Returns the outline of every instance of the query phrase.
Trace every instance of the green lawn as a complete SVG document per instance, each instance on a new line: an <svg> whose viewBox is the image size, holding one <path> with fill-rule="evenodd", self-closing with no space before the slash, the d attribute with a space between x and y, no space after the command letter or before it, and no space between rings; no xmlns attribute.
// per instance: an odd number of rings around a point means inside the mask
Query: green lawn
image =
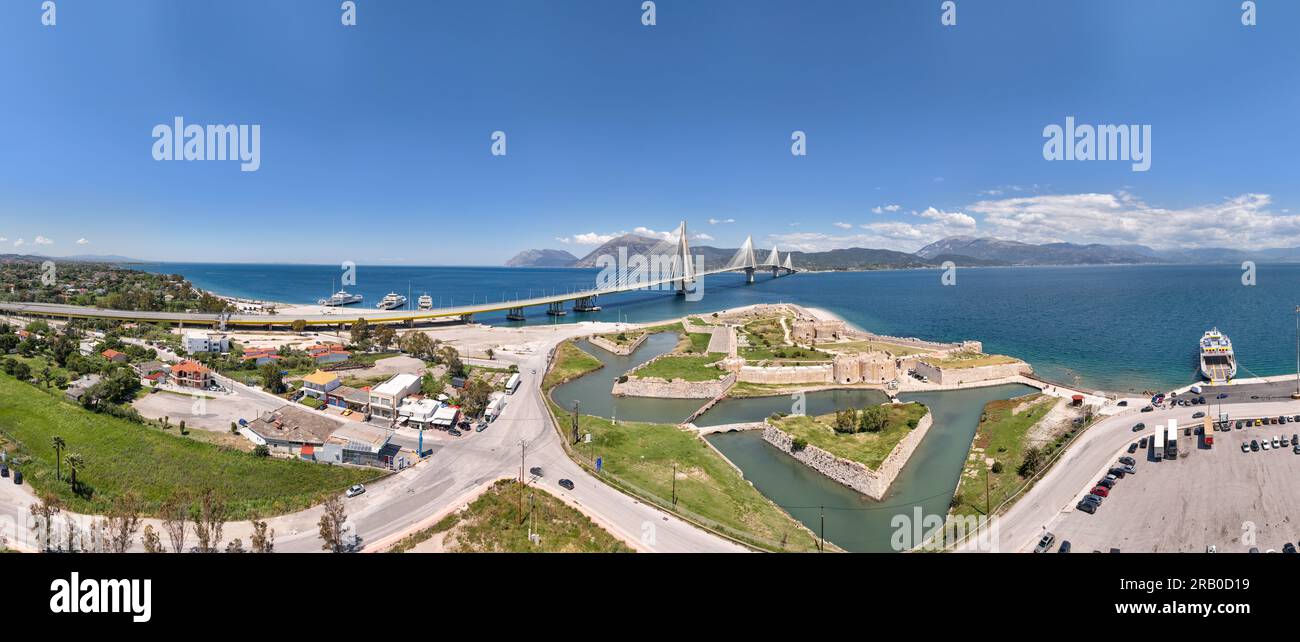
<svg viewBox="0 0 1300 642"><path fill-rule="evenodd" d="M956 368L969 368L992 365L998 365L1017 362L1017 359L1003 355L992 355L970 352L958 352L941 359L926 359L927 362L936 367L951 369Z"/></svg>
<svg viewBox="0 0 1300 642"><path fill-rule="evenodd" d="M580 348L571 340L562 342L557 349L553 363L543 379L543 389L548 390L556 385L586 373L603 367L603 363Z"/></svg>
<svg viewBox="0 0 1300 642"><path fill-rule="evenodd" d="M21 466L27 483L38 489L55 491L75 512L105 513L114 498L130 489L139 495L147 512L153 513L175 488L197 492L211 487L223 495L235 520L255 510L262 515L273 515L303 509L354 483L369 481L383 475L384 471L259 458L246 453L164 433L159 430L101 414L94 414L0 373L0 432L17 446L19 454L30 461ZM84 467L78 471L78 480L89 490L88 498L72 494L69 484L55 479L55 453L50 439L57 434L67 442L66 452L79 452L85 459Z"/></svg>
<svg viewBox="0 0 1300 642"><path fill-rule="evenodd" d="M689 344L685 350L690 353L706 353L713 334L709 332L702 333L695 332L686 334Z"/></svg>
<svg viewBox="0 0 1300 642"><path fill-rule="evenodd" d="M984 476L990 467L986 465L985 458L992 458L1001 465L1001 473L989 473L989 508L995 508L1026 482L1016 471L1023 459L1028 431L1045 416L1057 402L1057 398L1035 395L990 402L986 405L972 447L983 449L983 454L966 461L957 495L959 503L952 508L953 514L983 514L986 508ZM1030 405L1020 412L1013 414L1013 410L1028 401Z"/></svg>
<svg viewBox="0 0 1300 642"><path fill-rule="evenodd" d="M775 346L773 347L746 347L738 349L738 355L749 361L760 361L773 362L779 364L805 362L828 362L832 360L832 355L822 351L804 347L786 346Z"/></svg>
<svg viewBox="0 0 1300 642"><path fill-rule="evenodd" d="M833 430L834 414L815 416L788 416L773 420L775 425L793 437L805 440L808 444L816 446L841 458L861 463L875 471L900 441L912 430L911 423L919 421L927 412L926 406L915 402L904 404L884 404L888 414L885 428L875 433L863 432L844 435Z"/></svg>
<svg viewBox="0 0 1300 642"><path fill-rule="evenodd" d="M785 550L804 551L815 550L815 538L753 487L728 462L696 435L674 425L627 422L612 423L609 419L584 415L580 418L580 432L592 434L593 442L575 445L578 456L586 463L590 452L601 458L604 470L621 480L635 487L627 489L638 495L650 494L661 505L673 496L673 465L677 466L676 490L679 508L722 525L734 533L745 533L769 543L770 548L780 549L779 542L786 541ZM568 426L572 416L547 398L562 426Z"/></svg>
<svg viewBox="0 0 1300 642"><path fill-rule="evenodd" d="M634 552L631 548L592 521L586 516L541 488L529 487L524 490L524 512L521 519L519 496L520 488L516 480L500 480L471 503L466 510L452 513L433 526L402 540L391 552L403 552L436 535L444 534L443 547L449 552ZM528 540L529 527L540 536L540 544L536 545Z"/></svg>
<svg viewBox="0 0 1300 642"><path fill-rule="evenodd" d="M721 359L723 355L707 354L705 355L668 355L648 363L638 368L631 373L635 376L645 378L658 378L668 380L679 379L695 382L710 381L718 379L724 372L714 364Z"/></svg>
<svg viewBox="0 0 1300 642"><path fill-rule="evenodd" d="M781 322L781 315L771 317L765 317L751 321L743 325L741 330L748 335L750 345L756 347L765 346L780 346L785 344L785 331Z"/></svg>
<svg viewBox="0 0 1300 642"><path fill-rule="evenodd" d="M632 330L634 331L617 332L595 335L619 346L628 346L640 339L646 333L638 330Z"/></svg>
<svg viewBox="0 0 1300 642"><path fill-rule="evenodd" d="M895 356L906 356L934 351L931 349L881 341L849 341L845 342L817 344L824 348L847 353L856 353L880 351L887 352Z"/></svg>

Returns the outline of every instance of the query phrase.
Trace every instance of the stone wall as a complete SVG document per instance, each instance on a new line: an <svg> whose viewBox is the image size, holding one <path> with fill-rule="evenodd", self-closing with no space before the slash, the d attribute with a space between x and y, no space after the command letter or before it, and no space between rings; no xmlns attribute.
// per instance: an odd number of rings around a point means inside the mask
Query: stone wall
<svg viewBox="0 0 1300 642"><path fill-rule="evenodd" d="M612 390L612 395L621 396L696 399L711 399L722 394L736 382L736 374L728 374L716 380L708 381L687 381L679 379L668 381L662 379L629 377L625 382L616 381Z"/></svg>
<svg viewBox="0 0 1300 642"><path fill-rule="evenodd" d="M875 500L883 499L895 479L932 425L932 414L928 412L915 427L897 444L877 470L873 471L863 464L843 459L811 444L796 452L792 447L793 439L789 434L770 424L764 427L764 440L829 478Z"/></svg>
<svg viewBox="0 0 1300 642"><path fill-rule="evenodd" d="M626 345L621 345L597 335L594 335L589 338L590 343L607 351L616 355L625 356L629 355L646 340L649 335L648 333L642 333L638 338Z"/></svg>
<svg viewBox="0 0 1300 642"><path fill-rule="evenodd" d="M1031 373L1032 369L1028 364L1018 361L1010 363L964 368L941 368L919 360L915 366L917 373L927 377L931 383L939 384L952 385L1007 378Z"/></svg>
<svg viewBox="0 0 1300 642"><path fill-rule="evenodd" d="M740 367L737 373L737 380L742 382L764 384L779 384L830 383L834 382L832 364L810 366L790 366L772 367L744 366Z"/></svg>

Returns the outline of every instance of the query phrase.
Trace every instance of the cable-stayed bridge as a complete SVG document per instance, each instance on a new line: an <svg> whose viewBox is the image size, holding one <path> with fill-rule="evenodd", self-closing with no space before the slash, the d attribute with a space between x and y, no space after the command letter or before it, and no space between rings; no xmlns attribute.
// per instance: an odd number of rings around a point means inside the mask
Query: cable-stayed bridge
<svg viewBox="0 0 1300 642"><path fill-rule="evenodd" d="M334 308L327 314L296 315L286 314L225 314L113 310L51 303L0 302L0 311L11 314L71 320L81 318L203 326L216 328L289 326L300 320L310 327L343 326L364 318L368 323L402 323L413 325L419 321L458 317L467 320L476 314L505 311L511 320L523 320L525 308L546 306L549 315L567 315L565 304L571 302L574 312L587 312L600 310L596 302L600 296L640 290L671 290L680 295L688 295L700 288L706 276L730 272L744 272L748 283L754 283L756 272L769 271L776 277L797 272L789 252L782 257L775 246L760 263L750 236L728 262L708 266L703 256L692 256L685 221L675 232L646 251L630 253L622 247L617 255L597 257L597 267L601 269L592 288L526 298L422 310L381 310L361 308Z"/></svg>

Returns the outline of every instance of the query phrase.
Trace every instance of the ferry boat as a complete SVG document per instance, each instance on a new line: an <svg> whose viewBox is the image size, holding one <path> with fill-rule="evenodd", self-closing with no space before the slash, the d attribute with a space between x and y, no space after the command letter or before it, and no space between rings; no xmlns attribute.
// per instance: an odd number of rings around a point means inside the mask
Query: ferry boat
<svg viewBox="0 0 1300 642"><path fill-rule="evenodd" d="M349 293L344 290L340 290L327 299L322 299L318 300L318 305L331 306L342 306L359 303L363 300L362 295Z"/></svg>
<svg viewBox="0 0 1300 642"><path fill-rule="evenodd" d="M422 294L418 300L418 308L421 310L430 310L433 308L433 304L432 297L427 294Z"/></svg>
<svg viewBox="0 0 1300 642"><path fill-rule="evenodd" d="M408 299L404 296L396 293L389 293L375 306L382 310L392 310L401 308L405 306Z"/></svg>
<svg viewBox="0 0 1300 642"><path fill-rule="evenodd" d="M1234 352L1230 339L1219 331L1217 327L1206 332L1200 342L1200 366L1202 374L1213 384L1227 383L1235 376L1237 369Z"/></svg>

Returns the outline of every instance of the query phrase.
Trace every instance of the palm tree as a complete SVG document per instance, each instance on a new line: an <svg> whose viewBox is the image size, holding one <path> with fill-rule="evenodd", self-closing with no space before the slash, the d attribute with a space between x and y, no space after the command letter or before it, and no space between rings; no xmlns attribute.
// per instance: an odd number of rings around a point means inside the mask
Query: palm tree
<svg viewBox="0 0 1300 642"><path fill-rule="evenodd" d="M52 445L56 452L56 480L61 480L61 455L62 451L66 446L65 440L59 436L54 436L52 439Z"/></svg>
<svg viewBox="0 0 1300 642"><path fill-rule="evenodd" d="M85 462L84 457L78 453L69 453L65 458L66 463L70 469L72 488L75 494L78 487L76 476L77 470L83 466Z"/></svg>

